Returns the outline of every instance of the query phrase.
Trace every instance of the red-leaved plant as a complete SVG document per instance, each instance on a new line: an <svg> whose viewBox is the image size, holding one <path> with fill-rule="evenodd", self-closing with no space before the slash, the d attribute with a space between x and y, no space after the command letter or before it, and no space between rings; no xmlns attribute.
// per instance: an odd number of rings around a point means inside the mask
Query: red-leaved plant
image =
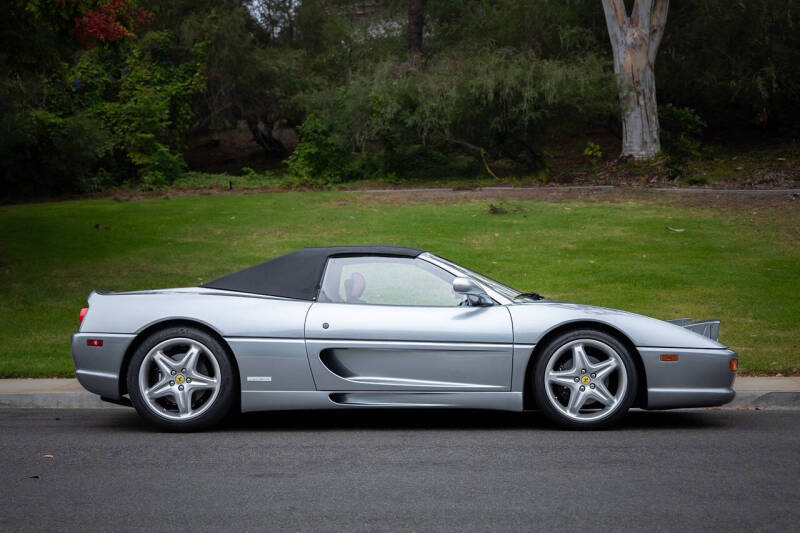
<svg viewBox="0 0 800 533"><path fill-rule="evenodd" d="M134 36L133 31L138 27L151 21L155 17L153 13L137 6L136 0L114 0L103 2L79 0L71 0L79 14L74 17L74 35L77 42L84 48L91 48L99 44L111 43ZM59 0L60 4L66 0Z"/></svg>

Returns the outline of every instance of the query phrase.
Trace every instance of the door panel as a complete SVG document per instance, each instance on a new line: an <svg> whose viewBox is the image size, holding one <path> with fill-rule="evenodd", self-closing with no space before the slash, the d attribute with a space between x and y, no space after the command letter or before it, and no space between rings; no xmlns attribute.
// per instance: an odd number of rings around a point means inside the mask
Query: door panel
<svg viewBox="0 0 800 533"><path fill-rule="evenodd" d="M512 353L512 333L510 315L505 307L413 307L320 303L314 303L306 318L306 346L313 376L318 390L464 390L501 391L510 389Z"/></svg>

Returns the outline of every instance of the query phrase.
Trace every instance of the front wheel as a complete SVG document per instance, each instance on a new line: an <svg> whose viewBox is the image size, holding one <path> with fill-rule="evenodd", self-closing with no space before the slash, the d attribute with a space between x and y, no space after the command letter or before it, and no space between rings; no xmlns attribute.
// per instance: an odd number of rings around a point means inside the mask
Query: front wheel
<svg viewBox="0 0 800 533"><path fill-rule="evenodd" d="M614 424L622 418L634 402L638 385L636 369L631 354L617 339L601 331L586 329L565 333L548 344L536 360L532 377L532 385L536 401L546 416L562 427L573 429L597 429Z"/></svg>
<svg viewBox="0 0 800 533"><path fill-rule="evenodd" d="M127 375L127 386L131 401L139 414L150 421L171 431L191 431L206 428L220 421L232 408L236 388L234 370L226 351L216 339L199 329L188 327L173 327L156 332L147 338L138 348L131 359Z"/></svg>

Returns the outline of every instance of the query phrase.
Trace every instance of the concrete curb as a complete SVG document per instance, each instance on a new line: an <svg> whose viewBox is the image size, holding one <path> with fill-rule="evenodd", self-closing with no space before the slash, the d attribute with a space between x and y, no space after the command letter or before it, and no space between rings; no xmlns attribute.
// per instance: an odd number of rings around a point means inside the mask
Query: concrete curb
<svg viewBox="0 0 800 533"><path fill-rule="evenodd" d="M734 400L721 408L725 409L800 409L800 392L773 391L765 393L761 392L738 392Z"/></svg>
<svg viewBox="0 0 800 533"><path fill-rule="evenodd" d="M76 409L117 408L123 408L123 406L113 404L101 400L99 396L86 392L45 392L37 393L0 394L0 408L53 408Z"/></svg>
<svg viewBox="0 0 800 533"><path fill-rule="evenodd" d="M46 379L0 379L0 408L58 408L81 409L120 407L114 404L102 401L100 397L85 390L75 378L60 379L44 378Z"/></svg>
<svg viewBox="0 0 800 533"><path fill-rule="evenodd" d="M124 408L126 407L102 401L98 396L85 391L75 379L32 379L30 380L0 380L0 408L58 408L71 409ZM732 402L721 407L721 409L757 409L764 410L787 409L800 410L800 378L795 377L785 378L763 377L765 378L738 378L734 386L737 392L736 397Z"/></svg>

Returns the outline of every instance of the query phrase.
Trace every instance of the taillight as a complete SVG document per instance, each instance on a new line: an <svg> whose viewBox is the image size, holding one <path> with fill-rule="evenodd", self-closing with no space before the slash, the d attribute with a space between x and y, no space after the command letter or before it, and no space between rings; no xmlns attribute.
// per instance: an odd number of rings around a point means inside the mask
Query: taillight
<svg viewBox="0 0 800 533"><path fill-rule="evenodd" d="M729 370L734 372L738 371L738 359L734 358L729 361Z"/></svg>
<svg viewBox="0 0 800 533"><path fill-rule="evenodd" d="M82 307L79 314L79 328L89 308L87 307Z"/></svg>

